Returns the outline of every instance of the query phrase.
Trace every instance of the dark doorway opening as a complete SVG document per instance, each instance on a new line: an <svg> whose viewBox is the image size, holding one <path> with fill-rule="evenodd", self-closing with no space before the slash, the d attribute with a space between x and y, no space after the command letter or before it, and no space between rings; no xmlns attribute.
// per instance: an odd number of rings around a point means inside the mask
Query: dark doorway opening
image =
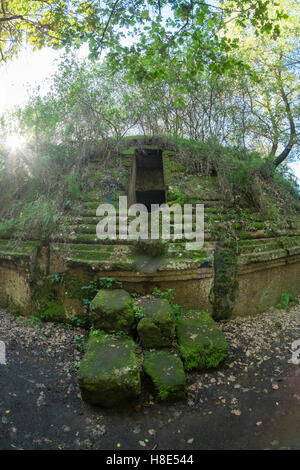
<svg viewBox="0 0 300 470"><path fill-rule="evenodd" d="M162 149L151 149L143 148L141 149L137 149L135 154L136 160L136 202L145 205L150 212L151 208L151 204L162 204L166 202L165 189L163 170L163 166Z"/></svg>
<svg viewBox="0 0 300 470"><path fill-rule="evenodd" d="M136 149L135 153L136 155L137 168L144 169L163 169L162 153L162 149L149 149L146 148L142 149Z"/></svg>
<svg viewBox="0 0 300 470"><path fill-rule="evenodd" d="M142 204L143 204L147 207L148 211L151 211L151 204L162 204L166 202L165 197L165 191L161 190L155 190L151 191L136 191L136 202Z"/></svg>

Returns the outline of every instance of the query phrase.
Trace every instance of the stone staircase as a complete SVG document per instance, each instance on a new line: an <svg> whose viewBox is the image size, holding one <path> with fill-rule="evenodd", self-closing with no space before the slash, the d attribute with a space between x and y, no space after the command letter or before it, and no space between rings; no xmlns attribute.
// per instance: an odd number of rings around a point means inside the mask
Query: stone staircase
<svg viewBox="0 0 300 470"><path fill-rule="evenodd" d="M274 269L278 271L278 284L280 275L284 280L284 292L291 288L296 293L297 264L300 260L300 225L279 221L267 220L250 209L241 210L226 207L216 177L194 175L176 161L172 152L162 151L163 175L156 168L152 169L151 181L157 179L157 185L148 184L144 169L133 183L131 171L138 146L136 142L125 147L115 168L105 170L97 159L89 163L85 169L89 178L93 179L100 173L99 183L82 195L83 199L62 216L58 229L47 244L37 240L13 240L11 233L3 234L0 243L0 280L3 279L3 301L0 293L1 304L10 303L15 291L22 282L30 300L30 293L39 273L40 277L59 274L63 279L70 277L88 278L88 282L103 276L111 276L124 283L128 289L146 293L152 292L154 285L175 288L180 299L190 305L191 298L207 309L211 307L209 293L215 280L214 255L225 233L230 233L236 238L238 272L243 280L247 274L252 284L252 272ZM200 250L186 250L185 238L168 241L166 253L154 259L136 250L135 242L130 240L99 240L95 230L101 218L96 216L96 211L100 203L112 203L116 208L117 221L119 220L118 207L118 197L130 193L128 185L139 191L164 190L167 204L179 203L204 204L204 247ZM62 283L58 302L70 303L65 294L70 288ZM195 212L189 219L189 230L195 230ZM23 293L18 296L18 306L23 309ZM113 178L112 186L106 186L106 177ZM171 236L176 227L171 214ZM293 265L288 274L282 274L286 266ZM33 307L28 299L27 311ZM279 295L277 284L273 291ZM253 303L257 303L251 291ZM76 309L84 308L77 303ZM69 305L65 314L69 316ZM13 282L9 276L15 277Z"/></svg>
<svg viewBox="0 0 300 470"><path fill-rule="evenodd" d="M106 239L101 241L97 236L96 231L97 224L104 218L96 216L96 211L100 203L105 201L88 200L81 202L75 210L66 217L64 223L60 225L56 234L52 237L51 244L51 251L57 255L60 255L65 261L80 264L84 263L90 266L101 267L105 270L115 270L133 271L136 267L135 263L131 256L135 241L119 239L118 223L120 217L118 207L116 207L117 240ZM183 261L195 262L195 253L191 253L187 252L183 255L182 244L189 239L184 238L179 240L170 239L168 253L165 257L166 261L174 259L174 255L180 255ZM209 222L209 215L207 215L205 221L205 238L207 242L206 251L209 256L215 245L215 241L219 238L210 233ZM185 232L195 230L195 213L191 216L186 218L190 225ZM173 234L175 226L173 213L171 216L170 233ZM210 211L217 214L218 209L212 206L213 201L210 201L211 204ZM128 222L130 223L135 217L129 217ZM162 232L161 219L160 221L160 235ZM116 201L112 202L116 206Z"/></svg>
<svg viewBox="0 0 300 470"><path fill-rule="evenodd" d="M58 231L52 238L51 250L60 255L68 262L72 261L77 264L84 263L88 265L101 266L105 269L106 263L109 271L112 267L118 270L132 271L135 267L134 261L129 259L131 252L130 248L134 245L134 241L119 239L118 227L119 217L118 207L116 207L117 239L113 240L109 239L101 240L97 237L96 230L97 225L102 218L96 216L96 211L99 205L99 200L84 200L67 218L68 222L60 226ZM248 228L242 225L235 229L237 235L241 238L239 244L241 251L240 264L262 261L283 257L287 254L300 254L300 229L284 227L277 230L277 236L272 236L268 221L261 222L259 214L253 214ZM214 249L221 236L223 229L227 226L230 216L227 209L223 207L220 200L203 200L205 207L204 235L206 256L209 264ZM186 237L179 240L171 239L169 243L169 256L170 260L181 252L182 261L195 262L194 254L182 251L182 244L187 241ZM186 219L190 224L187 231L195 231L195 213ZM170 234L173 234L176 227L172 213L171 216ZM284 237L285 241L284 247L278 237ZM134 217L128 218L129 223ZM160 221L160 234L162 230Z"/></svg>

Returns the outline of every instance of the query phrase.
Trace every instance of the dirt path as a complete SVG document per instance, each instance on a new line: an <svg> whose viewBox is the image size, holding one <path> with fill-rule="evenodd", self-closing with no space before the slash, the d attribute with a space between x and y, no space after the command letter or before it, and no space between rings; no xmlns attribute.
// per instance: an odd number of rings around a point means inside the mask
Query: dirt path
<svg viewBox="0 0 300 470"><path fill-rule="evenodd" d="M113 410L93 409L82 402L76 380L76 364L80 359L80 354L74 342L87 336L86 331L76 328L57 327L53 324L24 325L24 320L0 310L0 340L6 343L7 365L0 365L0 449L105 449L109 450L128 449L189 449L274 449L283 448L300 449L300 366L292 363L291 342L300 339L300 305L283 312L273 309L259 317L233 320L222 326L230 347L230 356L220 370L205 374L195 374L188 376L189 390L186 402L171 405L155 404L149 394L144 397L146 404L142 407L128 406Z"/></svg>

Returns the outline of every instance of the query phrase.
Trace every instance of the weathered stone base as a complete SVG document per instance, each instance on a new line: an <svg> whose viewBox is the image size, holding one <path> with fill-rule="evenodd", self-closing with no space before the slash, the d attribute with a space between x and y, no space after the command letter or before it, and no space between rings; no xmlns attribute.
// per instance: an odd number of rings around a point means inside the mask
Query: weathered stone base
<svg viewBox="0 0 300 470"><path fill-rule="evenodd" d="M3 249L3 243L0 253L0 305L15 308L21 313L26 315L39 313L47 310L49 303L57 310L55 304L63 307L63 316L67 319L77 316L86 319L85 300L87 296L87 287L92 282L97 282L100 277L112 277L123 283L123 288L130 292L136 292L141 295L152 294L154 287L164 290L170 288L175 290L175 302L186 308L213 311L211 293L214 281L214 275L212 267L172 269L165 270L161 268L156 272L149 274L123 270L104 270L98 265L63 260L49 247L42 247L32 242L27 243L25 252L12 252L11 248ZM279 303L282 293L300 294L300 255L296 248L288 253L285 249L272 252L260 253L255 257L243 255L238 259L236 296L233 303L233 316L256 314Z"/></svg>

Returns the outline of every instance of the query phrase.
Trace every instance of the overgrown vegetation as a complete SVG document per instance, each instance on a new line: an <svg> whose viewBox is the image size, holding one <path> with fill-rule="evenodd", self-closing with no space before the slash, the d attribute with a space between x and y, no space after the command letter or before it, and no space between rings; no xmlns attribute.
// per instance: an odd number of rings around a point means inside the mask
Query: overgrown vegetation
<svg viewBox="0 0 300 470"><path fill-rule="evenodd" d="M167 244L161 240L141 240L141 239L134 242L133 249L134 253L139 254L147 255L154 258L163 256L167 251Z"/></svg>
<svg viewBox="0 0 300 470"><path fill-rule="evenodd" d="M282 166L278 171L270 158L265 157L257 152L252 152L234 147L223 147L214 139L206 143L170 137L169 142L174 151L172 159L185 168L182 172L202 176L216 176L225 202L228 206L244 208L251 207L259 211L266 217L272 216L272 206L276 204L276 210L284 214L288 210L298 213L300 209L299 187L296 180L287 166ZM175 187L174 194L177 198L176 202L185 203L183 191ZM167 146L167 139L162 139L161 144Z"/></svg>
<svg viewBox="0 0 300 470"><path fill-rule="evenodd" d="M276 305L279 309L284 310L289 307L296 305L299 303L298 299L290 293L284 293L281 295L281 299L280 302Z"/></svg>
<svg viewBox="0 0 300 470"><path fill-rule="evenodd" d="M154 141L159 146L173 150L171 159L180 166L182 175L191 176L216 176L224 205L236 211L234 219L241 218L240 223L246 215L245 209L249 208L258 213L266 220L286 220L289 226L294 216L298 217L300 209L299 187L288 168L283 165L278 171L269 158L264 158L256 152L243 151L232 147L223 147L213 140L208 143L195 142L177 138L155 137ZM53 233L57 232L58 228L73 222L71 214L78 203L96 188L102 195L104 187L108 198L117 190L118 180L117 172L119 157L115 147L116 143L111 141L111 157L107 169L104 162L103 172L96 179L86 171L86 167L82 166L82 172L75 170L77 164L74 159L68 173L63 173L63 167L51 166L51 157L47 168L48 180L42 185L41 183L46 177L38 173L32 178L23 167L24 180L21 185L19 177L13 178L13 174L7 174L7 167L0 171L0 191L5 195L0 210L0 238L10 238L18 240L39 240L48 241ZM134 247L134 251L139 254L145 254L153 257L164 256L167 247L161 240L147 241L139 240ZM179 179L170 196L173 202L181 204L191 202L191 196L185 196L184 182ZM238 209L243 210L238 217ZM109 148L108 140L105 147ZM41 157L36 157L38 163ZM211 228L213 231L213 219Z"/></svg>
<svg viewBox="0 0 300 470"><path fill-rule="evenodd" d="M296 19L300 6L293 0L283 0L281 9L272 2L250 2L251 8L243 8L247 2L235 1L226 6L214 7L203 2L187 6L180 2L165 2L172 10L166 11L160 3L139 1L140 8L132 8L131 2L117 2L116 9L106 1L103 8L80 11L80 23L77 8L71 14L65 8L68 2L51 1L51 9L29 0L20 8L16 2L3 2L0 34L8 48L0 46L0 59L14 54L19 47L29 12L32 18L31 29L27 31L27 39L39 47L48 44L57 47L89 43L94 60L79 60L75 54L65 54L50 82L50 90L44 95L34 89L26 106L0 118L0 186L1 196L0 219L0 237L31 238L47 239L64 221L61 215L71 213L87 194L98 191L107 198L125 189L120 170L119 140L132 134L164 137L157 140L162 147L172 143L180 169L196 175L216 175L226 204L233 207L255 207L266 217L278 217L288 210L299 210L298 188L287 170L286 161L297 158L298 140L298 110L297 99L299 91L295 39L300 34ZM140 49L122 47L117 31L121 23L125 30L135 25ZM6 138L15 134L24 136L23 149L13 150L6 145ZM185 203L185 192L173 187L172 193L176 202ZM109 60L98 60L102 47L107 47ZM46 23L52 17L51 30L56 31L54 44ZM92 170L86 166L96 158L99 164ZM100 17L108 19L107 28L101 29ZM195 34L193 21L195 21L201 34ZM12 35L7 36L7 31L16 26ZM89 17L95 20L92 26L87 23ZM65 34L72 21L71 33ZM61 22L55 13L62 13ZM40 16L44 23L34 21Z"/></svg>

